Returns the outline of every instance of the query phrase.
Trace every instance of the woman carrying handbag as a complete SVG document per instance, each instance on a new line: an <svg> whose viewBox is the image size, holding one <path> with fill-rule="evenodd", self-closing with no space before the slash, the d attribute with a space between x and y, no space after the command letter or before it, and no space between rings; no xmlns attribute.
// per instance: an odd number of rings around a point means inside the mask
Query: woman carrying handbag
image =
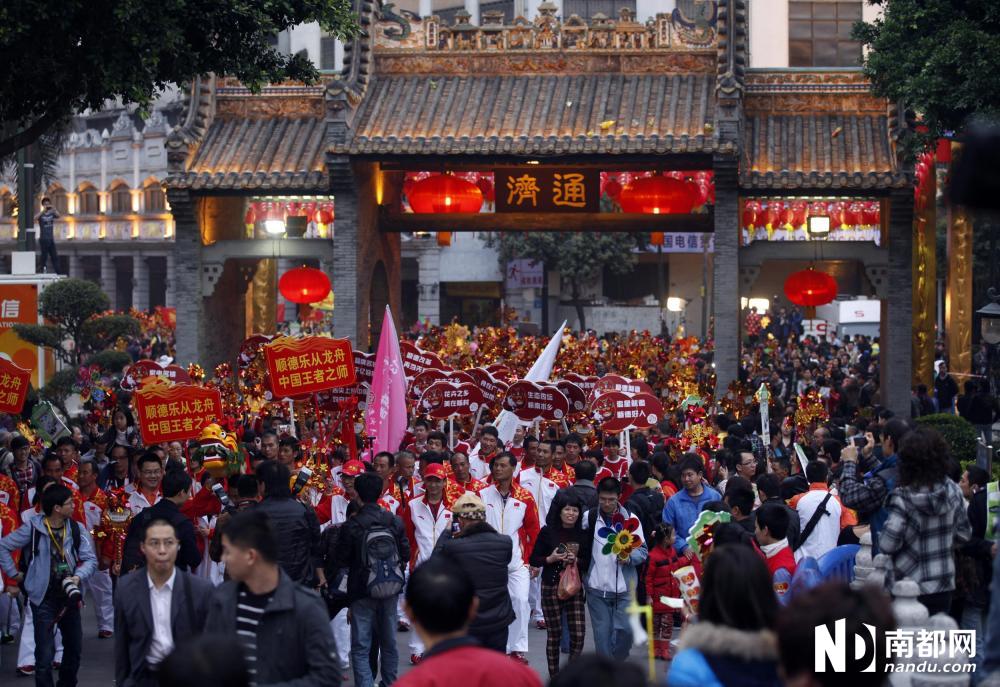
<svg viewBox="0 0 1000 687"><path fill-rule="evenodd" d="M542 574L541 591L541 603L547 631L546 653L550 677L555 676L559 670L563 611L567 620L570 642L570 661L582 653L585 636L585 617L582 578L588 570L591 554L589 533L582 530L581 524L583 505L576 494L563 491L556 495L547 515L546 524L540 531L530 558L533 574Z"/></svg>

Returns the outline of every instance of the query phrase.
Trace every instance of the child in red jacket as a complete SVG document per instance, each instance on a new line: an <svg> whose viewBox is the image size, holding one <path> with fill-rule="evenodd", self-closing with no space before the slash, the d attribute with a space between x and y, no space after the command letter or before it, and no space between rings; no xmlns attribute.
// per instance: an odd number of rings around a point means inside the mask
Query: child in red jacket
<svg viewBox="0 0 1000 687"><path fill-rule="evenodd" d="M646 576L646 587L653 609L653 630L654 654L657 659L670 660L670 645L675 618L679 608L665 604L660 599L664 597L681 600L681 594L678 579L672 574L677 570L688 565L695 565L696 573L700 575L700 567L695 560L688 555L678 556L674 548L675 533L671 524L663 523L654 527L650 540L648 562Z"/></svg>

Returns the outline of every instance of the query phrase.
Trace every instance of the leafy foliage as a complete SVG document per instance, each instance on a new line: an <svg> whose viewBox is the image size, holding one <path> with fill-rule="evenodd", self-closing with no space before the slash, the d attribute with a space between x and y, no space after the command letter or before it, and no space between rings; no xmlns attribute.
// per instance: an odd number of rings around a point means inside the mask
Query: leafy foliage
<svg viewBox="0 0 1000 687"><path fill-rule="evenodd" d="M869 49L864 61L864 68L877 94L903 104L918 114L927 131L918 135L914 143L922 148L949 132L961 131L971 116L996 117L1000 112L1000 4L993 0L969 0L965 3L946 0L868 0L872 4L883 7L883 17L871 23L858 23L853 35Z"/></svg>
<svg viewBox="0 0 1000 687"><path fill-rule="evenodd" d="M235 76L252 89L285 79L313 82L319 75L304 53L285 57L270 46L271 37L298 24L316 22L325 30L345 39L357 33L359 27L348 0L89 0L26 0L0 3L0 62L6 66L0 75L0 157L31 143L58 121L86 108L101 109L108 99L144 107L152 101L157 91L172 83L183 83L208 72Z"/></svg>
<svg viewBox="0 0 1000 687"><path fill-rule="evenodd" d="M637 261L637 253L633 252L633 248L648 243L649 233L636 233L632 234L589 232L557 233L522 232L507 232L488 235L487 244L498 249L501 262L524 258L543 262L548 270L557 270L570 286L570 299L576 309L580 330L586 329L582 286L599 278L606 267L614 275L625 275L631 273Z"/></svg>
<svg viewBox="0 0 1000 687"><path fill-rule="evenodd" d="M40 399L51 402L65 417L70 415L65 404L65 400L73 393L73 389L77 376L77 372L75 368L66 368L55 373L38 393Z"/></svg>
<svg viewBox="0 0 1000 687"><path fill-rule="evenodd" d="M133 362L131 357L127 352L112 350L104 350L93 355L89 360L89 364L97 366L104 372L110 374L116 374L122 371L125 367Z"/></svg>
<svg viewBox="0 0 1000 687"><path fill-rule="evenodd" d="M960 416L943 413L937 413L916 418L915 422L933 428L939 432L945 440L950 448L953 458L964 464L976 460L976 450L977 434L973 425Z"/></svg>
<svg viewBox="0 0 1000 687"><path fill-rule="evenodd" d="M138 334L140 325L136 319L126 315L102 315L110 307L108 298L95 283L79 279L63 279L47 287L42 293L39 304L40 313L48 322L44 325L14 325L15 332L24 341L52 349L61 360L75 369L89 356L110 347L118 337Z"/></svg>

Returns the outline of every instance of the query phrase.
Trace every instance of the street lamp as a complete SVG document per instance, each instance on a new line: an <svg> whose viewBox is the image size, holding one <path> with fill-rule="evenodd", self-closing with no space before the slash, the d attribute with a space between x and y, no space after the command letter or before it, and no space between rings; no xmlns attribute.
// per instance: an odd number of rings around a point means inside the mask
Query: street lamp
<svg viewBox="0 0 1000 687"><path fill-rule="evenodd" d="M1000 302L1000 295L994 287L989 287L987 294L991 302L977 311L981 318L981 335L984 341L991 346L1000 343Z"/></svg>
<svg viewBox="0 0 1000 687"><path fill-rule="evenodd" d="M980 315L981 336L987 347L987 357L986 370L987 382L991 394L997 394L996 384L997 380L994 373L995 355L994 349L1000 341L1000 294L995 287L990 287L987 292L990 302L976 312Z"/></svg>

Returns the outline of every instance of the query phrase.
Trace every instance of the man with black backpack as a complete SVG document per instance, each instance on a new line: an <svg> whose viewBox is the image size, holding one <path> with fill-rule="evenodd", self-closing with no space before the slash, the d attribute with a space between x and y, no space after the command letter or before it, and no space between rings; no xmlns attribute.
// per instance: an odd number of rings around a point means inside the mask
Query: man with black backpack
<svg viewBox="0 0 1000 687"><path fill-rule="evenodd" d="M73 491L60 484L55 484L41 494L42 513L31 516L21 527L0 541L0 567L6 575L23 585L34 619L36 684L45 687L53 685L52 665L55 652L55 627L61 631L63 643L63 658L60 668L60 684L75 684L82 650L82 623L80 611L82 596L79 585L97 570L97 563L90 538L72 517L75 506ZM13 562L12 553L21 550L21 569ZM8 593L18 593L15 589L8 589Z"/></svg>
<svg viewBox="0 0 1000 687"><path fill-rule="evenodd" d="M378 502L383 490L382 479L373 473L363 473L356 478L355 489L362 503L360 511L343 525L335 568L348 568L347 592L350 605L352 646L351 659L355 687L372 687L374 679L369 662L370 650L374 640L381 650L382 684L391 685L397 677L398 659L395 637L397 625L397 603L404 584L404 570L410 558L410 547L400 518L380 508Z"/></svg>

